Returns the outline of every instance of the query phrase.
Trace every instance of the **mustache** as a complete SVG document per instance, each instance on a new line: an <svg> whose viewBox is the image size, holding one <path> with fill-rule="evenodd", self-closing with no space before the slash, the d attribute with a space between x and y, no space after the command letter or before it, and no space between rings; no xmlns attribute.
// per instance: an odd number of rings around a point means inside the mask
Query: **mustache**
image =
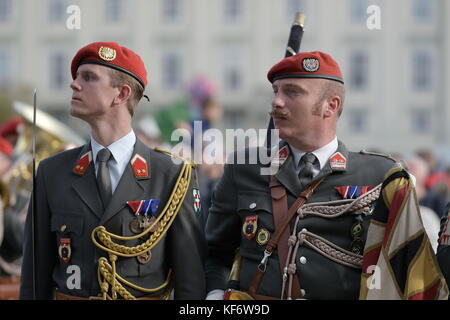
<svg viewBox="0 0 450 320"><path fill-rule="evenodd" d="M270 113L269 111L269 115L273 117L284 118L289 114L285 111L284 111L277 109L273 109Z"/></svg>

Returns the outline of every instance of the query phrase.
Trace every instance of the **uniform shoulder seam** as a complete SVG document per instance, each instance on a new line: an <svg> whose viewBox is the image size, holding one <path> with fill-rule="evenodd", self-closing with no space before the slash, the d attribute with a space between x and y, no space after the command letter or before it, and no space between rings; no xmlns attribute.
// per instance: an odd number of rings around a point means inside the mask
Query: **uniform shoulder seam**
<svg viewBox="0 0 450 320"><path fill-rule="evenodd" d="M396 163L398 163L398 161L389 154L382 153L370 152L364 149L363 149L358 153L365 155L370 155L383 157L391 160Z"/></svg>
<svg viewBox="0 0 450 320"><path fill-rule="evenodd" d="M198 165L193 161L187 159L177 155L167 150L157 147L153 149L157 152L159 152L168 155L168 156L176 158L181 160L186 163L188 163L194 168Z"/></svg>

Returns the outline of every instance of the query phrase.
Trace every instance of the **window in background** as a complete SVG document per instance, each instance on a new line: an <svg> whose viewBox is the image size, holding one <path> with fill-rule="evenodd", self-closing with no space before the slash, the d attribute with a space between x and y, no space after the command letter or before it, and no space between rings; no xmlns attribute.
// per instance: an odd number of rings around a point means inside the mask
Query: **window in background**
<svg viewBox="0 0 450 320"><path fill-rule="evenodd" d="M105 0L105 17L106 21L111 22L118 22L122 20L123 18L126 7L126 2L123 0Z"/></svg>
<svg viewBox="0 0 450 320"><path fill-rule="evenodd" d="M2 23L10 21L12 16L12 0L0 0L0 23Z"/></svg>
<svg viewBox="0 0 450 320"><path fill-rule="evenodd" d="M367 0L350 0L350 7L351 5L350 11L351 21L355 24L363 24L365 25L367 18L367 9L369 5Z"/></svg>
<svg viewBox="0 0 450 320"><path fill-rule="evenodd" d="M49 0L48 14L49 22L52 23L59 23L64 22L66 18L67 2L66 0Z"/></svg>
<svg viewBox="0 0 450 320"><path fill-rule="evenodd" d="M411 120L412 132L418 134L423 134L430 133L431 131L431 111L424 108L414 108L416 109L412 109L411 116Z"/></svg>
<svg viewBox="0 0 450 320"><path fill-rule="evenodd" d="M241 22L242 18L243 9L242 7L243 1L239 0L224 0L223 4L224 6L224 19L225 23L237 23Z"/></svg>
<svg viewBox="0 0 450 320"><path fill-rule="evenodd" d="M223 87L225 91L230 92L236 92L242 89L243 83L243 67L241 50L238 50L238 48L231 47L224 50L223 71Z"/></svg>
<svg viewBox="0 0 450 320"><path fill-rule="evenodd" d="M162 0L162 13L164 22L171 23L175 23L180 22L182 14L182 1L180 0Z"/></svg>
<svg viewBox="0 0 450 320"><path fill-rule="evenodd" d="M349 86L352 90L363 91L368 88L369 66L369 58L367 52L363 50L358 50L350 53L350 59L349 82Z"/></svg>
<svg viewBox="0 0 450 320"><path fill-rule="evenodd" d="M433 9L434 1L426 0L414 0L412 1L413 9L412 7L412 12L414 19L415 22L422 23L430 23L433 19Z"/></svg>
<svg viewBox="0 0 450 320"><path fill-rule="evenodd" d="M51 89L59 90L68 88L68 85L66 81L68 61L67 57L62 52L56 51L49 55L50 61L50 65L49 63L50 68L49 73L50 77L49 79L50 83L49 84Z"/></svg>
<svg viewBox="0 0 450 320"><path fill-rule="evenodd" d="M433 60L430 51L422 49L418 49L413 52L412 59L412 66L411 64L412 72L412 87L414 91L429 91L432 87L433 70L434 70Z"/></svg>
<svg viewBox="0 0 450 320"><path fill-rule="evenodd" d="M182 62L181 58L179 54L174 52L166 53L162 58L162 80L163 88L167 90L173 90L180 89L182 85Z"/></svg>

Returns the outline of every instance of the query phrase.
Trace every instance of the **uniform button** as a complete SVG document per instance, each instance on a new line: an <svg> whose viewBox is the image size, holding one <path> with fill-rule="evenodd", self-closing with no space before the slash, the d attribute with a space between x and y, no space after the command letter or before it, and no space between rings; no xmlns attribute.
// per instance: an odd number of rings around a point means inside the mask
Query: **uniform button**
<svg viewBox="0 0 450 320"><path fill-rule="evenodd" d="M256 203L251 203L249 206L250 209L254 209L256 207Z"/></svg>
<svg viewBox="0 0 450 320"><path fill-rule="evenodd" d="M306 264L307 262L307 261L306 257L302 256L303 257L299 257L301 258L299 259L301 264Z"/></svg>
<svg viewBox="0 0 450 320"><path fill-rule="evenodd" d="M67 226L66 225L62 225L60 229L61 232L64 232L67 228Z"/></svg>
<svg viewBox="0 0 450 320"><path fill-rule="evenodd" d="M304 228L300 231L304 233L305 232L307 232L307 230L308 229Z"/></svg>

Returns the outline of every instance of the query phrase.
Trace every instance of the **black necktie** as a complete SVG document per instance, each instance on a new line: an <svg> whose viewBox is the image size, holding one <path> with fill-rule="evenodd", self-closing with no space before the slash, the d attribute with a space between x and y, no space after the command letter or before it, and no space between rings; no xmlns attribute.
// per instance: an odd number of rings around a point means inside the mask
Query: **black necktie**
<svg viewBox="0 0 450 320"><path fill-rule="evenodd" d="M97 157L98 164L97 181L98 186L103 205L105 210L110 201L112 196L112 190L110 174L109 175L108 161L110 160L111 154L110 149L104 148L98 152Z"/></svg>
<svg viewBox="0 0 450 320"><path fill-rule="evenodd" d="M313 169L318 166L318 160L314 154L312 153L307 153L302 156L302 157L299 162L300 170L299 176L300 182L303 188L304 188L312 181L313 175Z"/></svg>

